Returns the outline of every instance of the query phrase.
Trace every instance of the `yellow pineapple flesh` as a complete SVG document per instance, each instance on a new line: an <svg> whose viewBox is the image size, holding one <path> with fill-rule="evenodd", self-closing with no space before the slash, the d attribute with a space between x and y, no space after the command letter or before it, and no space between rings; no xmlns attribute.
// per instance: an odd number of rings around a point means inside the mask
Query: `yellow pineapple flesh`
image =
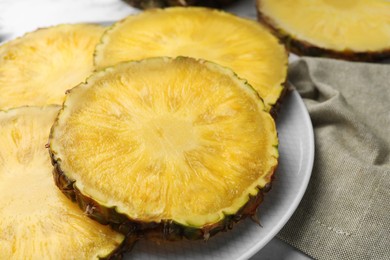
<svg viewBox="0 0 390 260"><path fill-rule="evenodd" d="M343 52L360 53L368 53L387 52L387 57L390 57L390 2L385 0L314 0L310 1L300 0L281 0L277 1L269 0L257 0L260 19L264 22L269 24L277 33L281 37L287 37L286 43L291 45L290 41L297 41L296 46L300 41L302 46L297 50L304 54L316 54L311 52L307 45L311 45L324 50L323 51L317 50L318 55L338 56L334 53L327 53L327 50L341 53L338 55L343 57ZM380 55L377 55L385 58L384 54ZM350 54L351 60L354 54Z"/></svg>
<svg viewBox="0 0 390 260"><path fill-rule="evenodd" d="M275 106L283 92L287 73L287 53L283 45L266 29L255 21L238 17L228 13L221 11L204 8L190 7L177 7L171 8L150 10L139 14L130 16L123 20L118 22L105 32L101 43L97 46L95 56L95 64L99 69L121 62L129 60L138 60L151 57L162 56L176 57L185 56L208 60L230 68L242 78L246 79L260 95L264 101L268 110Z"/></svg>
<svg viewBox="0 0 390 260"><path fill-rule="evenodd" d="M95 46L98 42L105 28L99 25L79 24L71 25L60 25L48 28L40 29L34 32L26 34L22 37L6 43L0 46L0 109L8 109L14 107L27 105L34 106L42 106L50 104L62 104L65 95L65 91L84 81L87 76L94 70L93 61L93 54Z"/></svg>
<svg viewBox="0 0 390 260"><path fill-rule="evenodd" d="M71 90L52 130L49 143L58 178L71 183L77 199L91 201L99 218L109 222L116 214L126 218L126 222L136 222L138 227L145 223L160 223L170 220L180 225L197 229L221 223L228 225L229 221L224 222L226 217L238 214L236 220L242 218L245 212L238 213L270 183L278 162L277 137L274 121L255 91L243 80L236 77L232 71L213 63L182 57L174 59L166 58L152 58L137 62L123 63L96 73L85 83ZM262 201L258 199L251 207L251 212ZM64 188L62 182L58 180L57 185Z"/></svg>
<svg viewBox="0 0 390 260"><path fill-rule="evenodd" d="M0 188L1 192L0 201L0 259L97 259L101 257L109 257L124 240L122 235L90 219L80 210L76 204L67 199L55 185L53 179L50 158L45 147L49 134L50 128L59 110L56 105L43 108L33 107L24 107L0 112Z"/></svg>

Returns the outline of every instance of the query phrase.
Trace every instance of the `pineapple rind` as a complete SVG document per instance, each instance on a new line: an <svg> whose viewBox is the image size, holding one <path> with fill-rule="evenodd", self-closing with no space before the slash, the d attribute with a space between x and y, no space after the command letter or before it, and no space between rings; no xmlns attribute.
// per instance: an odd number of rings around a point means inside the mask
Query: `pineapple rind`
<svg viewBox="0 0 390 260"><path fill-rule="evenodd" d="M258 193L254 195L248 195L248 199L241 208L232 214L223 214L223 218L214 223L201 226L193 226L177 222L169 219L158 222L143 222L136 219L132 219L128 216L118 211L117 207L107 207L93 199L83 194L77 187L74 181L69 179L62 170L58 162L53 159L55 156L51 154L54 167L53 173L56 184L63 193L71 200L77 202L79 206L88 216L104 225L109 225L115 230L129 236L131 241L136 241L138 237L160 240L159 239L174 241L183 239L194 240L202 239L206 240L220 232L225 232L232 229L235 224L248 217L256 219L257 209L263 201L264 196L271 188L271 181L263 187L256 187ZM272 180L274 171L270 177Z"/></svg>
<svg viewBox="0 0 390 260"><path fill-rule="evenodd" d="M270 31L284 43L287 49L287 50L300 56L326 57L330 58L341 59L353 61L362 61L373 62L385 60L390 58L390 45L389 47L376 50L368 50L366 51L349 49L339 50L317 45L306 40L298 39L294 37L288 32L278 26L274 20L261 11L262 0L257 0L256 3L257 9L257 13L258 21L265 26L270 29Z"/></svg>
<svg viewBox="0 0 390 260"><path fill-rule="evenodd" d="M81 182L74 179L74 172L64 170L61 159L61 155L58 154L61 149L55 141L56 135L56 128L60 127L59 119L69 116L70 110L65 108L81 101L82 92L88 91L87 84L91 84L98 78L115 69L116 68L108 68L104 70L97 72L87 80L86 84L82 84L69 92L63 107L52 129L49 143L50 147L49 151L51 156L54 167L55 181L57 185L68 197L77 202L82 209L94 209L92 210L86 210L89 215L100 222L105 224L109 224L125 234L137 230L142 230L142 233L155 234L160 234L165 238L170 237L156 230L167 230L162 227L173 225L175 231L171 238L167 238L173 240L180 237L185 237L189 239L196 239L214 234L221 230L225 230L231 227L232 223L236 222L245 217L254 215L256 207L261 203L264 191L269 189L271 180L276 168L278 155L277 146L277 139L273 149L273 154L275 161L274 165L265 176L252 183L244 193L245 195L236 200L234 205L219 212L217 214L197 216L185 219L176 218L172 220L167 219L145 221L130 216L117 205L112 205L99 195L93 191L87 190ZM245 81L235 78L233 72L227 68L223 68L216 64L204 61L199 61L216 70L229 76L234 78L239 85L247 85L245 91L251 92L258 100L257 105L263 106L260 98L257 94ZM170 58L149 58L151 59L136 62L124 63L115 67L125 66L131 63L140 63L152 60L161 60L170 61ZM191 58L180 57L175 59L192 60Z"/></svg>

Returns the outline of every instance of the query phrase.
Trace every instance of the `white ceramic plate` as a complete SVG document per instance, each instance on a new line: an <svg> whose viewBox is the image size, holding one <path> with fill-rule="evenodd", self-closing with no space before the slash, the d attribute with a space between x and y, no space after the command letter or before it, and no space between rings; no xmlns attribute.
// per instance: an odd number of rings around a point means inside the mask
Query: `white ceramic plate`
<svg viewBox="0 0 390 260"><path fill-rule="evenodd" d="M138 242L132 251L126 255L124 259L197 259L201 260L208 259L248 259L264 246L276 235L289 219L297 207L307 187L311 174L314 157L314 138L312 125L307 111L298 93L294 89L285 100L278 118L277 124L280 142L279 148L280 156L279 166L277 170L271 191L265 197L264 202L260 207L258 213L262 228L249 219L244 220L234 226L233 230L218 234L207 241L191 241L165 242L161 244L145 241Z"/></svg>
<svg viewBox="0 0 390 260"><path fill-rule="evenodd" d="M294 90L285 100L277 122L280 141L280 158L279 167L274 180L272 190L266 195L264 203L259 207L259 217L262 228L248 219L236 224L234 229L228 232L219 234L207 241L185 241L166 243L158 245L152 242L140 241L131 252L126 255L124 259L212 259L241 259L247 259L254 255L276 235L289 219L297 207L306 189L311 173L314 156L314 146L312 125L306 109L298 93ZM241 0L239 4L233 6L228 10L239 15L253 18L257 17L253 0ZM47 16L45 22L39 26L46 26L62 22L51 17L51 21ZM96 20L105 19L100 16L110 17L107 12L103 12ZM59 17L69 22L81 22L65 17ZM111 17L119 16L114 12ZM20 33L27 30L24 26Z"/></svg>

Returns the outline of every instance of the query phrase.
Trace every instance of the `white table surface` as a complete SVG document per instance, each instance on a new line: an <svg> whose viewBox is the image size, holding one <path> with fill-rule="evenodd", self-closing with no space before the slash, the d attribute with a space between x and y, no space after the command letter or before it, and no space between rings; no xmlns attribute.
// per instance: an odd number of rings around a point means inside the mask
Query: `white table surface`
<svg viewBox="0 0 390 260"><path fill-rule="evenodd" d="M25 0L0 0L0 42L12 39L22 35L26 32L35 30L40 27L44 27L54 25L61 23L80 22L114 21L125 17L130 14L140 11L131 7L121 0ZM279 239L274 238L262 249L250 259L257 260L305 260L312 259ZM232 6L227 10L240 15L252 18L256 18L256 13L254 0L243 0L238 4Z"/></svg>

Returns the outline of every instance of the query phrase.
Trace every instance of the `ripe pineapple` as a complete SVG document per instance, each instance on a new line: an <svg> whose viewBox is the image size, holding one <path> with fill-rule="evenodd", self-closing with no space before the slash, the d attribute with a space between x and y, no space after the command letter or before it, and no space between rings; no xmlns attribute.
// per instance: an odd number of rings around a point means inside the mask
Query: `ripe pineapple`
<svg viewBox="0 0 390 260"><path fill-rule="evenodd" d="M141 61L122 63L93 74L86 83L79 85L68 93L63 107L51 131L49 145L56 176L56 184L70 198L78 201L80 206L93 218L103 223L109 223L122 232L136 231L147 237L156 237L171 240L182 238L192 239L207 238L218 232L231 228L232 224L247 216L254 216L265 192L270 188L270 183L278 162L278 140L274 121L255 91L243 80L236 77L232 71L210 62L183 57L173 58L152 58Z"/></svg>
<svg viewBox="0 0 390 260"><path fill-rule="evenodd" d="M170 6L199 6L218 7L222 7L238 0L125 0L126 2L135 7L143 9L156 8L158 8Z"/></svg>
<svg viewBox="0 0 390 260"><path fill-rule="evenodd" d="M390 58L390 2L386 0L316 0L309 1L301 0L257 0L258 16L260 21L271 28L280 39L285 42L289 49L299 55L318 56L323 56L350 60L373 61Z"/></svg>
<svg viewBox="0 0 390 260"><path fill-rule="evenodd" d="M102 38L102 42L97 46L95 54L95 65L100 69L126 60L140 60L146 58L160 56L168 56L172 57L185 56L208 60L230 68L242 78L246 79L258 92L264 101L267 109L277 108L278 102L284 91L284 83L286 79L288 58L286 50L271 33L256 22L221 11L204 8L192 7L177 7L171 8L149 10L137 15L130 16L123 20L118 22L105 32Z"/></svg>
<svg viewBox="0 0 390 260"><path fill-rule="evenodd" d="M59 110L56 105L43 108L33 107L23 107L6 111L0 111L0 189L1 193L0 200L0 259L81 259L114 258L119 256L120 252L118 248L124 240L124 236L90 219L73 203L64 196L55 185L53 180L51 163L45 147L51 126Z"/></svg>
<svg viewBox="0 0 390 260"><path fill-rule="evenodd" d="M62 25L38 30L0 46L0 109L8 109L14 107L29 105L32 106L43 106L49 104L62 104L65 91L73 87L83 81L93 70L93 53L95 46L98 42L105 28L99 25L77 24L74 25Z"/></svg>

